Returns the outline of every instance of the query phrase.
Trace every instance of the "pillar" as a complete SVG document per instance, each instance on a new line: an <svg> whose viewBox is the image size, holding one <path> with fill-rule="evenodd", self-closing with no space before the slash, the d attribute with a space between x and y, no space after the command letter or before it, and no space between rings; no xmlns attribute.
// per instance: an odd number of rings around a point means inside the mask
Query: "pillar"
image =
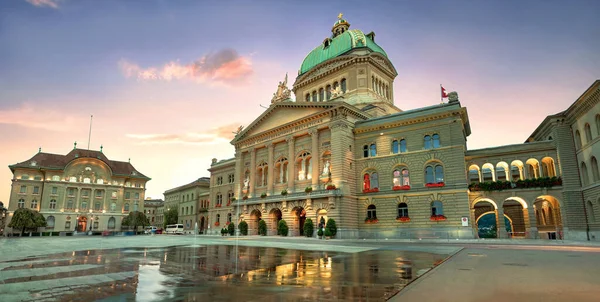
<svg viewBox="0 0 600 302"><path fill-rule="evenodd" d="M472 208L470 210L470 220L472 224L472 226L474 238L479 238L478 235L478 227L475 214L475 210L476 209Z"/></svg>
<svg viewBox="0 0 600 302"><path fill-rule="evenodd" d="M268 156L267 163L268 167L267 172L268 170L267 181L267 191L269 195L273 195L274 172L274 144L270 142L267 146L268 150Z"/></svg>
<svg viewBox="0 0 600 302"><path fill-rule="evenodd" d="M504 217L504 212L502 207L499 207L496 211L497 233L498 238L501 239L508 238L508 235L506 231L506 227Z"/></svg>
<svg viewBox="0 0 600 302"><path fill-rule="evenodd" d="M295 151L294 142L295 138L292 136L290 136L285 139L288 144L288 180L287 178L288 184L288 193L292 193L294 191L295 175Z"/></svg>
<svg viewBox="0 0 600 302"><path fill-rule="evenodd" d="M248 196L253 197L256 179L256 151L253 147L250 151L250 158L251 156L250 164L249 183Z"/></svg>
<svg viewBox="0 0 600 302"><path fill-rule="evenodd" d="M538 178L541 177L543 177L543 165L541 161L539 161L538 164Z"/></svg>
<svg viewBox="0 0 600 302"><path fill-rule="evenodd" d="M312 147L311 151L312 159L311 158L312 164L312 187L314 191L318 189L320 170L319 168L320 158L318 142L318 129L312 129L308 132L311 135Z"/></svg>
<svg viewBox="0 0 600 302"><path fill-rule="evenodd" d="M535 215L535 210L533 206L531 206L526 209L523 209L523 213L526 231L528 235L527 236L528 239L538 239L538 234L537 223Z"/></svg>
<svg viewBox="0 0 600 302"><path fill-rule="evenodd" d="M243 154L241 151L237 151L235 155L236 161L234 178L235 176L235 183L234 187L235 189L236 199L241 199L243 195L242 189L243 189L244 176L243 169L244 165Z"/></svg>

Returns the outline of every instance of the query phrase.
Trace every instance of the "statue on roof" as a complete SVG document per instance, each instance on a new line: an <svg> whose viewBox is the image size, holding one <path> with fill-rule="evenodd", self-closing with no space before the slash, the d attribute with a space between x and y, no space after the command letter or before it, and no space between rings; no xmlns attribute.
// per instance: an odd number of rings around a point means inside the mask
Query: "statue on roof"
<svg viewBox="0 0 600 302"><path fill-rule="evenodd" d="M289 99L291 94L291 90L287 87L288 77L287 72L285 78L284 82L279 82L278 87L276 93L273 94L273 99L272 97L271 103L280 102Z"/></svg>
<svg viewBox="0 0 600 302"><path fill-rule="evenodd" d="M339 85L334 88L331 88L330 93L331 91L331 99L335 98L342 95L344 93L341 89Z"/></svg>
<svg viewBox="0 0 600 302"><path fill-rule="evenodd" d="M448 93L448 101L451 102L455 102L459 101L458 94L456 91L451 91L453 92Z"/></svg>

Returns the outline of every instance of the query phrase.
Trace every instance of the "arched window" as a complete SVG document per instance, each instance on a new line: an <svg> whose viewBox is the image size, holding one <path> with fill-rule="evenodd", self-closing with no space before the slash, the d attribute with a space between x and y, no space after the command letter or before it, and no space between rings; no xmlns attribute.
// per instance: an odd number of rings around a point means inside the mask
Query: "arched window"
<svg viewBox="0 0 600 302"><path fill-rule="evenodd" d="M337 81L333 83L333 89L336 90L337 89L339 85Z"/></svg>
<svg viewBox="0 0 600 302"><path fill-rule="evenodd" d="M469 182L472 183L476 183L480 182L479 175L479 169L475 166L471 166L468 172Z"/></svg>
<svg viewBox="0 0 600 302"><path fill-rule="evenodd" d="M377 219L376 210L376 209L375 205L372 204L368 206L367 211L367 218L370 219Z"/></svg>
<svg viewBox="0 0 600 302"><path fill-rule="evenodd" d="M55 224L55 217L53 216L48 216L46 219L46 224L47 222L46 228L54 228Z"/></svg>
<svg viewBox="0 0 600 302"><path fill-rule="evenodd" d="M374 143L373 142L370 146L370 155L371 157L375 157L377 154L376 144Z"/></svg>
<svg viewBox="0 0 600 302"><path fill-rule="evenodd" d="M77 182L77 178L74 176L73 176L69 178L69 182Z"/></svg>
<svg viewBox="0 0 600 302"><path fill-rule="evenodd" d="M432 165L428 165L425 169L425 178L426 184L435 184L444 183L444 179L443 166L440 164L430 164Z"/></svg>
<svg viewBox="0 0 600 302"><path fill-rule="evenodd" d="M18 202L18 208L23 208L25 207L25 203L24 199L19 199Z"/></svg>
<svg viewBox="0 0 600 302"><path fill-rule="evenodd" d="M219 207L222 205L223 197L221 193L217 193L216 198L216 206Z"/></svg>
<svg viewBox="0 0 600 302"><path fill-rule="evenodd" d="M432 136L426 135L424 138L424 149L430 149L432 148L431 137Z"/></svg>
<svg viewBox="0 0 600 302"><path fill-rule="evenodd" d="M258 166L256 170L257 175L256 176L256 181L257 179L256 185L259 187L268 185L267 184L268 171L268 167L267 163L263 162L258 165Z"/></svg>
<svg viewBox="0 0 600 302"><path fill-rule="evenodd" d="M394 170L393 175L393 186L408 186L410 185L409 172L407 168L398 168Z"/></svg>
<svg viewBox="0 0 600 302"><path fill-rule="evenodd" d="M400 152L405 153L403 152L407 152L407 144L405 139L401 139L400 142Z"/></svg>
<svg viewBox="0 0 600 302"><path fill-rule="evenodd" d="M108 229L115 229L116 221L114 217L110 217L108 221Z"/></svg>
<svg viewBox="0 0 600 302"><path fill-rule="evenodd" d="M331 98L331 85L327 85L326 88L326 99L328 102Z"/></svg>
<svg viewBox="0 0 600 302"><path fill-rule="evenodd" d="M432 136L433 144L433 148L439 148L440 146L440 138L439 134L433 134Z"/></svg>
<svg viewBox="0 0 600 302"><path fill-rule="evenodd" d="M308 152L304 152L297 158L296 162L296 166L298 173L298 180L302 181L303 180L308 180L312 179L312 158L310 153Z"/></svg>
<svg viewBox="0 0 600 302"><path fill-rule="evenodd" d="M587 122L584 127L585 134L586 138L586 143L587 143L591 142L592 138L591 128L589 124Z"/></svg>
<svg viewBox="0 0 600 302"><path fill-rule="evenodd" d="M227 215L227 222L231 223L232 221L232 215L233 214L229 213Z"/></svg>
<svg viewBox="0 0 600 302"><path fill-rule="evenodd" d="M35 199L31 201L31 207L32 209L36 209L37 207L37 203L38 205L37 199L36 201Z"/></svg>
<svg viewBox="0 0 600 302"><path fill-rule="evenodd" d="M307 93L305 97L305 101L308 102L310 102L310 93Z"/></svg>
<svg viewBox="0 0 600 302"><path fill-rule="evenodd" d="M370 173L365 173L363 176L363 192L367 192L371 190L378 189L379 187L378 180L378 176L377 172L372 172Z"/></svg>
<svg viewBox="0 0 600 302"><path fill-rule="evenodd" d="M83 181L83 183L87 183L87 184L91 183L91 179L89 178L84 178Z"/></svg>
<svg viewBox="0 0 600 302"><path fill-rule="evenodd" d="M591 161L592 176L593 182L595 182L600 181L600 173L597 160L594 156L593 158L592 156Z"/></svg>
<svg viewBox="0 0 600 302"><path fill-rule="evenodd" d="M497 165L496 168L496 180L499 181L507 181L507 176L505 167L500 165Z"/></svg>
<svg viewBox="0 0 600 302"><path fill-rule="evenodd" d="M369 156L369 149L368 145L364 145L363 148L363 157L366 158Z"/></svg>
<svg viewBox="0 0 600 302"><path fill-rule="evenodd" d="M129 203L125 203L124 206L124 210L125 212L129 212L129 207L130 209Z"/></svg>
<svg viewBox="0 0 600 302"><path fill-rule="evenodd" d="M347 89L346 84L346 80L344 77L341 81L341 91L345 93Z"/></svg>
<svg viewBox="0 0 600 302"><path fill-rule="evenodd" d="M580 133L577 129L575 135L575 144L577 149L580 149L582 145L582 142Z"/></svg>
<svg viewBox="0 0 600 302"><path fill-rule="evenodd" d="M595 134L600 135L600 114L597 114L595 117L596 129L597 133Z"/></svg>
<svg viewBox="0 0 600 302"><path fill-rule="evenodd" d="M60 177L61 176L56 175L52 176L52 181L60 181Z"/></svg>
<svg viewBox="0 0 600 302"><path fill-rule="evenodd" d="M437 200L431 202L431 216L443 215L443 205L441 201L437 201Z"/></svg>
<svg viewBox="0 0 600 302"><path fill-rule="evenodd" d="M54 199L52 199L49 204L49 208L52 209L56 209L56 200Z"/></svg>
<svg viewBox="0 0 600 302"><path fill-rule="evenodd" d="M313 91L312 94L312 102L318 102L317 95L317 91Z"/></svg>
<svg viewBox="0 0 600 302"><path fill-rule="evenodd" d="M324 100L325 102L325 97L324 90L325 89L321 88L319 90L319 101L323 102Z"/></svg>
<svg viewBox="0 0 600 302"><path fill-rule="evenodd" d="M378 179L378 173L376 172L372 172L374 173L371 173L370 177L371 189L377 189L379 188Z"/></svg>
<svg viewBox="0 0 600 302"><path fill-rule="evenodd" d="M582 181L583 185L588 185L589 181L589 177L586 164L583 162L582 161L581 165Z"/></svg>
<svg viewBox="0 0 600 302"><path fill-rule="evenodd" d="M392 143L392 153L395 154L399 153L399 144L398 140L393 140Z"/></svg>
<svg viewBox="0 0 600 302"><path fill-rule="evenodd" d="M398 204L398 214L397 218L405 217L409 217L408 211L408 207L406 203L403 202L403 203Z"/></svg>
<svg viewBox="0 0 600 302"><path fill-rule="evenodd" d="M275 170L277 179L276 180L277 183L286 183L287 181L287 175L288 163L287 158L283 157L283 158L278 159L276 163Z"/></svg>

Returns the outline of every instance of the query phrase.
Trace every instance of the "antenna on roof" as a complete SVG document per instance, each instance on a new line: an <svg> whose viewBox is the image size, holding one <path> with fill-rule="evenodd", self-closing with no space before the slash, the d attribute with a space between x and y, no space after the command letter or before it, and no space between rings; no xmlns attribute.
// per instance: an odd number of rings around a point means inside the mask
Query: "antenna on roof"
<svg viewBox="0 0 600 302"><path fill-rule="evenodd" d="M89 136L88 139L88 149L87 147L88 151L90 149L91 133L92 127L93 115L91 115L90 122Z"/></svg>

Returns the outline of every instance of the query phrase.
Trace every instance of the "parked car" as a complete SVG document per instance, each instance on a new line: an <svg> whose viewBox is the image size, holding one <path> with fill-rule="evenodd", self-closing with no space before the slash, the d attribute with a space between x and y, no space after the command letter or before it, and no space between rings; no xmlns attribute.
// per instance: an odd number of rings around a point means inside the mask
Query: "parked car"
<svg viewBox="0 0 600 302"><path fill-rule="evenodd" d="M148 226L147 228L146 226L144 233L147 234L155 233L157 229L157 227L153 226Z"/></svg>
<svg viewBox="0 0 600 302"><path fill-rule="evenodd" d="M155 234L162 234L163 232L164 231L160 228L158 228L157 230L156 228Z"/></svg>

